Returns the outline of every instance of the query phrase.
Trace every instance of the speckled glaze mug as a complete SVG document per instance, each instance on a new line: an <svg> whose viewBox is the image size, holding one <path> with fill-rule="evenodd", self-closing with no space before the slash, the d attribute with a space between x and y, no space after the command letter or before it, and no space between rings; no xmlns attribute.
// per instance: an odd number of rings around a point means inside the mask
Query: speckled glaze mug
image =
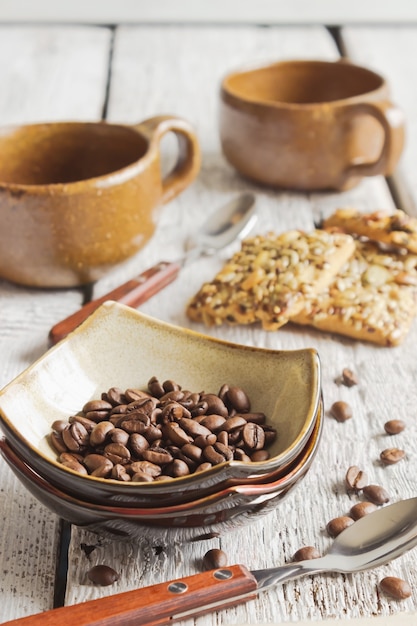
<svg viewBox="0 0 417 626"><path fill-rule="evenodd" d="M93 282L141 249L153 235L161 206L174 198L194 180L200 169L200 150L196 136L188 121L172 116L158 116L131 126L105 123L73 122L47 123L0 129L0 277L22 285L45 287L70 287ZM171 131L178 139L177 161L170 173L163 177L161 171L161 138Z"/></svg>
<svg viewBox="0 0 417 626"><path fill-rule="evenodd" d="M404 121L402 111L390 101L388 84L384 78L371 70L344 61L332 62L309 60L281 62L231 73L223 79L220 95L220 138L225 157L241 174L257 182L275 187L303 190L335 189L343 190L355 186L363 176L391 174L399 159L404 143Z"/></svg>

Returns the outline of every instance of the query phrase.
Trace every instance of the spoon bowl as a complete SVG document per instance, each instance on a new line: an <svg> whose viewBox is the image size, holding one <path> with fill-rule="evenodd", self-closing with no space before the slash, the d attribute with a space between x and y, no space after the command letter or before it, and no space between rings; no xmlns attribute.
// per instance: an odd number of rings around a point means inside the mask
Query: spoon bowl
<svg viewBox="0 0 417 626"><path fill-rule="evenodd" d="M264 589L304 575L328 571L344 573L354 573L382 565L400 556L417 545L417 498L411 498L390 505L376 511L358 520L338 535L327 554L320 558L292 563L273 569L252 572L258 582L258 588Z"/></svg>

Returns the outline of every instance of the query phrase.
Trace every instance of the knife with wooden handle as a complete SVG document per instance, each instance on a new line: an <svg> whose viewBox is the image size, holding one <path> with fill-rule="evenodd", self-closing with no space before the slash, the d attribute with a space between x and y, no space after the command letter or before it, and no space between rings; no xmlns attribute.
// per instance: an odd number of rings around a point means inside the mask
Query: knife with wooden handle
<svg viewBox="0 0 417 626"><path fill-rule="evenodd" d="M3 626L42 626L161 626L177 620L233 605L246 601L255 595L258 585L256 577L242 565L235 565L230 567L209 571L180 579L77 604L58 608L31 616L9 621Z"/></svg>

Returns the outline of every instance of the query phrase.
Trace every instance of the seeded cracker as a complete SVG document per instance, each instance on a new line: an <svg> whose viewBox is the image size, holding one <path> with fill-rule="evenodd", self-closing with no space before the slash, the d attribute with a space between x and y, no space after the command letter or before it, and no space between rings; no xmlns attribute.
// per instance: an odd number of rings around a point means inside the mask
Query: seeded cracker
<svg viewBox="0 0 417 626"><path fill-rule="evenodd" d="M417 312L417 255L407 254L385 253L373 242L364 242L357 240L355 254L344 266L329 287L319 295L307 296L306 305L300 314L296 315L292 321L301 324L310 325L322 330L376 343L385 346L399 345L404 339Z"/></svg>
<svg viewBox="0 0 417 626"><path fill-rule="evenodd" d="M187 314L191 320L204 323L208 326L226 324L248 324L260 322L265 330L276 330L303 309L306 294L312 295L323 291L354 251L354 240L349 235L318 230L308 234L296 229L279 235L271 233L265 236L255 236L244 241L239 252L233 256L211 282L204 284L187 306Z"/></svg>
<svg viewBox="0 0 417 626"><path fill-rule="evenodd" d="M373 241L383 243L389 246L404 248L410 252L417 253L417 219L413 218L402 211L398 210L391 214L381 211L376 211L372 213L364 214L353 208L338 209L337 211L323 222L323 229L338 228L344 232L360 236L366 237Z"/></svg>

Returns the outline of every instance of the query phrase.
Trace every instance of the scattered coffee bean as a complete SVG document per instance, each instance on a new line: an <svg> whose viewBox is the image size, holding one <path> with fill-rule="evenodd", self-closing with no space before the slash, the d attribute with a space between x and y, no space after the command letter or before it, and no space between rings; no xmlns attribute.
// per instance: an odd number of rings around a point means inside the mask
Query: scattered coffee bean
<svg viewBox="0 0 417 626"><path fill-rule="evenodd" d="M402 579L395 577L386 577L381 580L379 586L381 590L384 594L389 596L395 599L400 600L405 599L411 596L412 592L411 588L408 582Z"/></svg>
<svg viewBox="0 0 417 626"><path fill-rule="evenodd" d="M391 419L393 420L389 420L384 424L384 428L387 434L393 435L398 434L404 430L406 426L404 421L400 419Z"/></svg>
<svg viewBox="0 0 417 626"><path fill-rule="evenodd" d="M239 387L223 385L218 394L184 390L174 381L168 380L161 383L154 375L148 382L148 391L132 388L124 390L113 386L98 399L87 402L79 413L70 417L68 421L56 420L53 424L50 443L59 454L62 464L80 473L126 482L166 480L206 470L214 465L234 459L243 462L259 462L269 459L269 453L266 449L276 438L277 430L266 423L266 416L262 413L250 413L251 403L245 391Z"/></svg>
<svg viewBox="0 0 417 626"><path fill-rule="evenodd" d="M87 575L90 581L91 581L95 584L102 586L107 586L112 584L118 580L119 576L117 572L112 568L106 565L95 565L88 571Z"/></svg>
<svg viewBox="0 0 417 626"><path fill-rule="evenodd" d="M358 379L355 373L351 370L347 368L344 368L342 374L341 378L341 382L344 386L349 387L350 387L354 386L358 384Z"/></svg>
<svg viewBox="0 0 417 626"><path fill-rule="evenodd" d="M348 491L358 492L362 490L368 483L368 478L365 472L356 466L352 466L347 469L345 479L345 483Z"/></svg>
<svg viewBox="0 0 417 626"><path fill-rule="evenodd" d="M385 504L390 501L390 496L384 488L378 485L371 484L364 487L362 492L365 498L371 502L379 506Z"/></svg>
<svg viewBox="0 0 417 626"><path fill-rule="evenodd" d="M349 514L355 521L371 513L377 509L377 505L371 502L364 501L356 504L351 508Z"/></svg>
<svg viewBox="0 0 417 626"><path fill-rule="evenodd" d="M292 560L295 562L319 558L321 556L319 552L316 547L310 546L304 546L296 551L294 555Z"/></svg>
<svg viewBox="0 0 417 626"><path fill-rule="evenodd" d="M228 566L228 559L226 553L220 549L214 548L206 552L203 558L203 565L206 570L216 569Z"/></svg>
<svg viewBox="0 0 417 626"><path fill-rule="evenodd" d="M334 538L338 536L341 532L350 526L355 522L351 517L347 516L340 516L329 521L327 525L326 524L326 529L330 537Z"/></svg>
<svg viewBox="0 0 417 626"><path fill-rule="evenodd" d="M349 404L343 401L335 401L330 408L330 413L334 419L339 422L344 422L352 418L352 410Z"/></svg>
<svg viewBox="0 0 417 626"><path fill-rule="evenodd" d="M404 450L397 448L389 448L384 450L380 454L380 459L383 464L388 465L396 464L400 461L405 458L406 454Z"/></svg>

